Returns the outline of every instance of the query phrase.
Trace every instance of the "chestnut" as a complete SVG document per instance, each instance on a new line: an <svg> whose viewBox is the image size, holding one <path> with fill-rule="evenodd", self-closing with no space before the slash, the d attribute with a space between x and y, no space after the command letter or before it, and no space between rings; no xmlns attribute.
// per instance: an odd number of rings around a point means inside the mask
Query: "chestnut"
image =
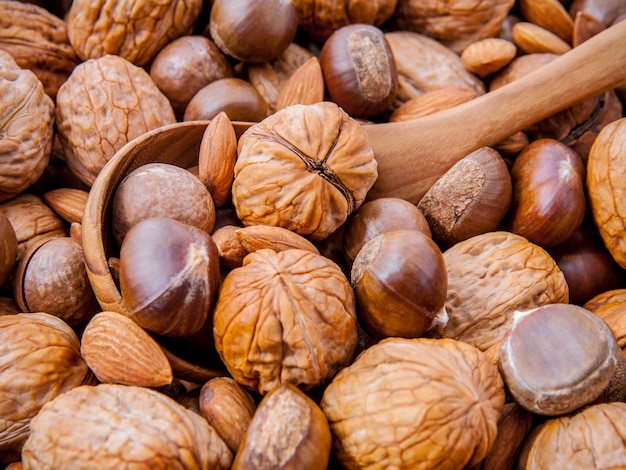
<svg viewBox="0 0 626 470"><path fill-rule="evenodd" d="M403 199L392 197L383 197L365 202L355 211L346 223L342 241L343 249L343 255L350 266L363 245L372 238L384 232L401 229L416 229L431 237L431 231L428 223L422 211L413 204Z"/></svg>
<svg viewBox="0 0 626 470"><path fill-rule="evenodd" d="M356 294L358 316L365 331L376 339L392 336L405 337L419 337L437 324L445 323L447 319L445 308L447 293L447 272L443 254L432 239L418 230L404 229L381 233L365 243L354 260L351 272L351 282Z"/></svg>
<svg viewBox="0 0 626 470"><path fill-rule="evenodd" d="M292 0L214 0L211 9L209 27L210 36L219 48L227 55L244 62L253 63L261 63L274 59L284 52L295 37L298 25L298 12Z"/></svg>
<svg viewBox="0 0 626 470"><path fill-rule="evenodd" d="M382 30L375 26L367 24L351 24L337 29L326 41L321 49L319 59L328 92L332 100L352 116L358 118L372 118L389 109L397 96L398 88L398 74L393 54Z"/></svg>
<svg viewBox="0 0 626 470"><path fill-rule="evenodd" d="M157 87L169 100L177 116L182 116L189 101L200 89L215 80L234 76L234 69L223 53L210 38L199 35L188 35L174 40L164 47L155 57L150 67L150 75Z"/></svg>
<svg viewBox="0 0 626 470"><path fill-rule="evenodd" d="M220 281L219 260L216 247L209 234L203 230L168 217L155 217L142 220L131 228L122 242L120 253L120 286L123 302L130 317L147 330L161 335L182 337L189 336L199 331L206 322L215 300Z"/></svg>
<svg viewBox="0 0 626 470"><path fill-rule="evenodd" d="M532 142L516 157L511 169L511 176L513 187L513 195L509 214L510 230L545 248L554 246L567 240L582 225L587 205L585 190L585 168L581 158L573 149L557 140L544 138Z"/></svg>
<svg viewBox="0 0 626 470"><path fill-rule="evenodd" d="M121 244L128 231L138 222L144 219L160 216L173 218L179 221L199 228L210 233L214 226L216 216L214 203L210 192L200 179L189 171L172 164L155 162L143 165L137 168L124 177L115 192L112 201L112 230L117 243Z"/></svg>
<svg viewBox="0 0 626 470"><path fill-rule="evenodd" d="M206 120L211 120L224 111L231 121L241 121L258 122L268 116L268 106L262 96L252 84L242 79L236 78L224 78L212 82L201 89L192 97L187 106L183 117L183 121Z"/></svg>

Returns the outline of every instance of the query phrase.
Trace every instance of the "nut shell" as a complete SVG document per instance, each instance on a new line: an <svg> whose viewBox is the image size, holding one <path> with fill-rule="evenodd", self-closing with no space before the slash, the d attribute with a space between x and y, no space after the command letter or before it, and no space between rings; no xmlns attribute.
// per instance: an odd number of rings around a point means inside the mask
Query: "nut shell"
<svg viewBox="0 0 626 470"><path fill-rule="evenodd" d="M32 422L30 438L25 445L22 457L24 465L31 468L45 466L46 462L53 462L60 467L79 466L83 468L119 469L130 465L161 466L168 468L202 468L229 469L232 462L232 454L214 430L205 419L180 405L165 395L149 388L112 384L102 384L95 386L82 386L60 396L41 411ZM60 435L65 437L60 441L54 437Z"/></svg>
<svg viewBox="0 0 626 470"><path fill-rule="evenodd" d="M479 462L486 456L496 437L498 420L504 407L504 386L496 366L488 362L483 353L466 343L448 339L436 340L423 338L415 339L387 338L365 350L351 365L343 369L324 390L321 406L329 421L333 435L334 454L345 468L365 468L377 466L399 468L448 469L471 467Z"/></svg>
<svg viewBox="0 0 626 470"><path fill-rule="evenodd" d="M262 224L279 226L292 230L313 240L320 240L334 232L363 201L377 177L377 165L369 139L359 123L347 115L342 109L332 102L324 102L311 105L294 105L277 112L249 129L239 139L239 150L232 190L233 202L240 220L246 225Z"/></svg>
<svg viewBox="0 0 626 470"><path fill-rule="evenodd" d="M341 269L327 258L307 250L291 249L276 253L272 250L262 249L246 256L242 267L231 270L223 281L218 300L214 310L214 328L215 346L227 368L237 382L263 394L282 383L293 383L305 390L321 385L351 360L357 344L357 331L354 293Z"/></svg>

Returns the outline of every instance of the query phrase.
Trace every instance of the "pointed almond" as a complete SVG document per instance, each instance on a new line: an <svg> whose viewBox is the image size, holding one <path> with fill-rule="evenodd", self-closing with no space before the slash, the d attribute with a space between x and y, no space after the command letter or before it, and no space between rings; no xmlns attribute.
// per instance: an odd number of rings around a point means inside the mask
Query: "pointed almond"
<svg viewBox="0 0 626 470"><path fill-rule="evenodd" d="M150 387L156 387L170 384L173 378L172 370L169 362L160 346L147 332L131 319L120 313L105 311L95 315L86 326L82 336L81 345L81 355L89 367L100 381L104 383L114 383Z"/></svg>
<svg viewBox="0 0 626 470"><path fill-rule="evenodd" d="M533 23L527 22L520 22L513 26L513 39L518 48L528 54L537 53L549 53L561 55L571 50L571 46L558 36L546 29Z"/></svg>
<svg viewBox="0 0 626 470"><path fill-rule="evenodd" d="M419 96L410 99L398 107L392 114L389 119L390 122L395 122L411 120L438 112L461 104L475 98L477 95L475 91L468 87L446 87L426 92Z"/></svg>
<svg viewBox="0 0 626 470"><path fill-rule="evenodd" d="M583 10L577 13L574 19L573 47L576 47L585 41L606 29L603 23L590 13Z"/></svg>
<svg viewBox="0 0 626 470"><path fill-rule="evenodd" d="M302 236L288 229L274 226L257 225L240 228L235 231L235 235L243 247L250 253L262 249L271 249L277 252L289 249L296 249L307 250L319 254L318 249L308 240Z"/></svg>
<svg viewBox="0 0 626 470"><path fill-rule="evenodd" d="M463 51L461 55L461 60L465 68L470 72L482 77L487 76L500 70L514 59L517 53L517 47L510 41L499 38L486 38L470 44Z"/></svg>
<svg viewBox="0 0 626 470"><path fill-rule="evenodd" d="M87 191L73 188L58 188L49 191L43 194L43 198L48 205L61 217L69 223L76 222L82 222L84 210L89 194Z"/></svg>
<svg viewBox="0 0 626 470"><path fill-rule="evenodd" d="M221 112L209 122L202 138L199 153L198 176L209 191L216 207L222 207L230 202L231 196L231 188L234 177L234 168L237 155L237 137L232 123L225 112Z"/></svg>
<svg viewBox="0 0 626 470"><path fill-rule="evenodd" d="M574 23L571 16L559 0L519 0L518 5L521 15L525 20L540 26L556 35L568 44L572 43Z"/></svg>
<svg viewBox="0 0 626 470"><path fill-rule="evenodd" d="M294 71L292 76L285 81L280 90L276 103L276 111L294 104L314 104L323 101L324 97L324 90L325 86L321 67L317 57L312 57Z"/></svg>

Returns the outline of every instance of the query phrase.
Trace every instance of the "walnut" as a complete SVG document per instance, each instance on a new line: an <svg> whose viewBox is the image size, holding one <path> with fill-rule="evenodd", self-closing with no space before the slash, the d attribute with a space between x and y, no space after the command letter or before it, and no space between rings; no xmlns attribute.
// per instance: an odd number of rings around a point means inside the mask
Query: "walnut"
<svg viewBox="0 0 626 470"><path fill-rule="evenodd" d="M191 33L202 9L203 0L175 0L163 2L155 0L146 0L139 2L131 0L73 0L67 16L67 25L69 40L79 57L83 60L98 58L108 54L113 54L121 57L138 66L147 65L160 49L175 39Z"/></svg>
<svg viewBox="0 0 626 470"><path fill-rule="evenodd" d="M391 18L399 0L294 0L295 7L297 7L300 27L309 34L314 41L322 43L336 30L343 26L357 23L368 24L380 27Z"/></svg>
<svg viewBox="0 0 626 470"><path fill-rule="evenodd" d="M31 435L24 445L22 458L25 468L78 468L116 469L140 467L151 468L229 469L232 461L232 454L215 431L204 418L180 405L166 395L143 387L112 384L84 385L65 393L48 403L31 422Z"/></svg>
<svg viewBox="0 0 626 470"><path fill-rule="evenodd" d="M0 17L0 49L7 51L11 54L19 67L32 70L42 83L47 94L54 100L58 89L79 62L78 58L68 39L66 22L38 5L8 0L0 0L0 9L3 13Z"/></svg>
<svg viewBox="0 0 626 470"><path fill-rule="evenodd" d="M626 184L624 180L624 172L626 168L626 159L624 153L626 142L623 135L626 128L626 117L614 121L603 128L598 135L591 148L587 168L587 187L593 218L605 245L613 258L622 268L626 268L626 219L624 195Z"/></svg>
<svg viewBox="0 0 626 470"><path fill-rule="evenodd" d="M265 393L280 383L292 383L305 390L321 385L351 360L357 344L357 332L354 294L347 279L339 267L327 258L307 250L293 249L278 252L268 249L262 249L245 256L242 267L233 269L224 279L214 312L214 333L216 349L235 380L257 392Z"/></svg>
<svg viewBox="0 0 626 470"><path fill-rule="evenodd" d="M134 138L146 132L175 122L174 112L168 99L160 92L147 72L121 57L113 55L107 55L101 58L88 60L79 65L58 91L56 115L58 130L69 168L86 185L91 186L102 167L121 147Z"/></svg>
<svg viewBox="0 0 626 470"><path fill-rule="evenodd" d="M468 71L461 60L460 56L437 41L425 35L409 31L392 31L386 33L385 36L395 59L398 76L399 88L395 108L409 100L427 92L450 87L462 87L471 89L478 95L485 94L485 85L479 78Z"/></svg>
<svg viewBox="0 0 626 470"><path fill-rule="evenodd" d="M502 24L514 5L514 0L492 0L477 2L473 1L459 0L444 1L440 0L399 0L394 16L396 29L414 31L428 36L440 42L457 53L461 53L464 48L471 43L482 39L496 36Z"/></svg>
<svg viewBox="0 0 626 470"><path fill-rule="evenodd" d="M491 347L498 347L502 339L513 323L515 310L523 311L551 303L568 303L569 290L564 275L550 255L542 248L523 237L504 231L484 233L457 243L443 253L448 272L448 296L445 307L449 317L448 324L432 329L433 336L452 338L468 342L484 351Z"/></svg>
<svg viewBox="0 0 626 470"><path fill-rule="evenodd" d="M626 404L621 402L613 402L592 405L576 413L557 418L549 419L533 431L527 440L520 456L518 469L551 468L626 468L626 444L624 440L626 433Z"/></svg>
<svg viewBox="0 0 626 470"><path fill-rule="evenodd" d="M240 138L232 192L233 202L239 218L244 225L273 225L289 229L314 240L324 239L344 223L349 215L360 206L377 177L377 165L369 139L361 125L338 106L330 101L309 105L294 105L284 108L248 129Z"/></svg>
<svg viewBox="0 0 626 470"><path fill-rule="evenodd" d="M0 94L2 101L0 108L0 202L14 197L35 183L44 172L48 164L53 145L54 103L45 92L42 84L32 71L20 68L9 53L0 49Z"/></svg>
<svg viewBox="0 0 626 470"><path fill-rule="evenodd" d="M335 455L345 468L384 468L443 469L469 468L480 462L488 453L495 441L498 421L504 407L505 398L503 382L495 365L490 363L484 354L470 344L450 339L413 339L387 338L361 353L352 364L339 372L324 392L321 405L331 427Z"/></svg>
<svg viewBox="0 0 626 470"><path fill-rule="evenodd" d="M61 319L45 313L21 313L0 316L0 462L5 462L21 450L22 445L28 436L30 420L40 411L42 406L60 394L82 384L88 375L88 369L80 354L80 344L76 333Z"/></svg>

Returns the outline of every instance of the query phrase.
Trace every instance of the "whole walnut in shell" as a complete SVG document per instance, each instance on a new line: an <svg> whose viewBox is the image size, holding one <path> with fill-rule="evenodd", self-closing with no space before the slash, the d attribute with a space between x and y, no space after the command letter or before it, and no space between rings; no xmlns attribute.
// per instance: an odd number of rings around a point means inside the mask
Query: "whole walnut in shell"
<svg viewBox="0 0 626 470"><path fill-rule="evenodd" d="M482 352L467 343L449 339L436 340L424 338L413 339L387 338L361 353L353 363L339 372L324 392L321 405L331 427L335 456L346 469L371 468L452 469L470 468L478 463L487 455L496 438L498 420L503 410L505 398L503 382L496 366L490 363Z"/></svg>
<svg viewBox="0 0 626 470"><path fill-rule="evenodd" d="M262 394L282 383L291 383L305 390L321 385L351 360L357 344L357 329L354 294L345 275L335 263L320 255L307 250L293 249L278 252L268 249L262 249L245 256L242 267L233 269L224 279L214 312L214 328L215 346L228 370L236 381Z"/></svg>
<svg viewBox="0 0 626 470"><path fill-rule="evenodd" d="M82 384L88 375L88 369L80 354L80 344L76 333L61 319L45 313L20 313L13 315L0 315L0 462L6 462L18 455L29 433L29 423L45 404L60 394Z"/></svg>
<svg viewBox="0 0 626 470"><path fill-rule="evenodd" d="M42 83L32 71L20 68L9 53L0 50L0 95L2 102L0 109L0 201L4 201L16 196L37 181L47 167L52 149L55 106L51 98L45 93Z"/></svg>
<svg viewBox="0 0 626 470"><path fill-rule="evenodd" d="M81 386L59 396L45 406L31 423L31 434L24 446L22 460L25 468L88 468L113 469L137 467L154 468L228 469L232 461L232 454L215 431L204 418L182 406L164 394L144 387L109 384Z"/></svg>
<svg viewBox="0 0 626 470"><path fill-rule="evenodd" d="M523 448L519 460L519 469L568 468L626 468L626 444L624 440L626 433L626 404L621 402L594 404L574 414L547 420L532 431Z"/></svg>
<svg viewBox="0 0 626 470"><path fill-rule="evenodd" d="M239 139L238 154L232 191L233 202L240 220L246 225L256 225L261 224L279 226L316 240L324 239L344 223L349 215L361 205L378 175L373 150L366 133L358 122L333 102L321 102L313 105L292 105L277 112L247 130Z"/></svg>
<svg viewBox="0 0 626 470"><path fill-rule="evenodd" d="M176 0L166 1L146 0L139 2L131 0L73 0L67 16L67 27L70 42L78 55L83 61L111 54L119 56L138 66L144 66L168 43L181 36L190 34L201 12L203 4L202 0Z"/></svg>
<svg viewBox="0 0 626 470"><path fill-rule="evenodd" d="M448 295L445 307L449 318L446 325L434 328L431 332L435 337L447 337L467 342L484 351L491 347L499 347L500 342L513 323L515 310L523 311L551 303L568 303L569 290L564 275L552 257L541 247L518 235L503 230L477 235L454 245L443 253L448 273Z"/></svg>
<svg viewBox="0 0 626 470"><path fill-rule="evenodd" d="M176 121L173 109L168 99L160 92L147 72L119 56L106 55L100 58L88 60L77 66L66 82L60 87L57 97L56 119L59 135L70 170L86 185L91 186L100 170L117 151L130 140L146 132Z"/></svg>
<svg viewBox="0 0 626 470"><path fill-rule="evenodd" d="M417 32L428 36L440 42L457 53L461 53L466 46L478 40L496 36L502 24L514 5L514 0L492 0L477 2L469 2L465 0L399 0L394 16L397 29Z"/></svg>
<svg viewBox="0 0 626 470"><path fill-rule="evenodd" d="M32 70L41 82L47 94L54 100L59 88L79 62L78 58L68 39L66 22L39 5L23 2L7 0L0 0L0 9L3 13L0 17L0 48L10 53L20 68Z"/></svg>

